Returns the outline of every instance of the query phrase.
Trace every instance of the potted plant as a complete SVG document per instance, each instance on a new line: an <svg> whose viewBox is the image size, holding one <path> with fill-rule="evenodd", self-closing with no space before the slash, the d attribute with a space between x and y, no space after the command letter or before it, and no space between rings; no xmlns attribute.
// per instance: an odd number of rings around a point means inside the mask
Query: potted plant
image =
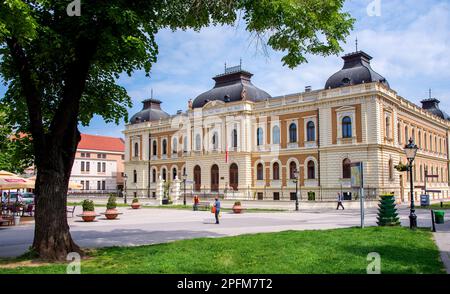
<svg viewBox="0 0 450 294"><path fill-rule="evenodd" d="M88 199L86 199L82 202L82 206L83 212L81 215L82 219L86 222L90 222L94 221L97 215L96 216L95 210L95 206L93 201Z"/></svg>
<svg viewBox="0 0 450 294"><path fill-rule="evenodd" d="M399 162L399 164L394 166L395 169L400 172L408 171L408 165L406 165L401 162Z"/></svg>
<svg viewBox="0 0 450 294"><path fill-rule="evenodd" d="M139 209L141 205L139 202L139 199L136 197L134 197L132 201L131 207L134 209Z"/></svg>
<svg viewBox="0 0 450 294"><path fill-rule="evenodd" d="M232 209L234 213L240 213L242 212L242 208L241 203L240 201L236 201L233 206Z"/></svg>
<svg viewBox="0 0 450 294"><path fill-rule="evenodd" d="M16 201L13 206L14 208L14 225L16 225L16 226L20 224L20 220L21 218L20 213L24 206L24 204L22 202L18 201Z"/></svg>
<svg viewBox="0 0 450 294"><path fill-rule="evenodd" d="M117 207L116 198L115 196L111 195L108 199L107 205L106 206L105 217L110 220L115 219L116 219L119 213L118 212L116 208Z"/></svg>
<svg viewBox="0 0 450 294"><path fill-rule="evenodd" d="M315 192L311 191L309 191L308 194L308 201L315 201Z"/></svg>

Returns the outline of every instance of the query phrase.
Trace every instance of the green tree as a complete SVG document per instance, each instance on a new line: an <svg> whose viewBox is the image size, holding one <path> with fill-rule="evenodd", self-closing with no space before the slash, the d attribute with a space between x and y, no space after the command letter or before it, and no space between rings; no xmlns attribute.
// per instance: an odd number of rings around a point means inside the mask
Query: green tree
<svg viewBox="0 0 450 294"><path fill-rule="evenodd" d="M166 0L115 0L81 1L81 15L68 17L66 7L72 1L54 0L0 0L0 73L8 88L3 100L19 111L10 114L25 132L31 134L38 173L36 183L36 221L33 248L43 259L64 260L68 252L81 251L71 238L65 212L67 188L75 153L80 137L78 124L87 125L95 113L109 121L118 123L122 118L127 120L127 108L132 103L124 88L115 84L120 73L131 75L134 70L143 69L149 75L152 64L156 62L158 51L155 36L160 29L200 29L209 25L234 24L241 14L248 31L260 36L267 36L267 44L274 49L285 53L283 63L291 68L306 61L305 54L329 55L341 52L339 42L344 41L353 24L353 18L342 10L344 0ZM23 117L15 114L25 112L29 115Z"/></svg>
<svg viewBox="0 0 450 294"><path fill-rule="evenodd" d="M400 225L400 223L396 207L395 201L395 197L394 195L386 194L388 195L384 195L380 196L378 213L377 218L377 224L380 226L395 226Z"/></svg>
<svg viewBox="0 0 450 294"><path fill-rule="evenodd" d="M24 136L21 134L16 132L17 128L9 121L8 113L11 111L7 106L0 103L0 170L4 170L15 173L21 173L28 167L33 166L33 153L31 141L28 136Z"/></svg>

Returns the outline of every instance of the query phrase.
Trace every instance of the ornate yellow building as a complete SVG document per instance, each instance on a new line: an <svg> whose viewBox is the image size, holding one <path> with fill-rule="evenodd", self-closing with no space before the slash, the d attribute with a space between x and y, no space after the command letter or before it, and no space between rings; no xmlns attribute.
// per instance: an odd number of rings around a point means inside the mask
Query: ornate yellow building
<svg viewBox="0 0 450 294"><path fill-rule="evenodd" d="M337 192L344 192L346 199L355 199L360 196L350 185L350 162L364 162L365 197L373 198L382 193L394 192L399 201L409 201L409 175L394 168L400 163L405 163L404 146L411 137L419 147L414 167L414 184L422 187L426 181L427 189L442 191L430 193L433 199L449 198L448 147L450 123L446 114L438 108L438 99L425 99L420 107L400 96L390 87L388 81L370 67L371 57L364 52L358 51L344 56L344 67L327 80L324 89L311 90L308 86L304 92L273 97L251 83L252 74L244 70L239 66L225 69L224 73L214 77L215 86L188 103L187 111L169 115L161 109L161 102L154 99L145 100L143 109L132 117L124 132L126 145L125 166L127 193L140 197L164 197L164 182L170 182L170 195L176 198L184 192L182 179L186 179L186 190L188 195L194 193L203 196L219 195L234 199L279 200L294 200L298 190L300 200L335 200ZM416 200L423 191L418 186L415 191ZM437 177L425 179L426 170Z"/></svg>

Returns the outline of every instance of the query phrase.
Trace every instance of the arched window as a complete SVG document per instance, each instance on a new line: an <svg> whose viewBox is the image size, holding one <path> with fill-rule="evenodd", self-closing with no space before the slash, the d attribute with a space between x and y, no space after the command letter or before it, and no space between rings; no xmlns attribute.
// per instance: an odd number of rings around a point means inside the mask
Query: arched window
<svg viewBox="0 0 450 294"><path fill-rule="evenodd" d="M174 167L172 170L172 178L174 181L177 177L177 169Z"/></svg>
<svg viewBox="0 0 450 294"><path fill-rule="evenodd" d="M257 180L263 180L264 176L264 168L262 163L258 163L257 168Z"/></svg>
<svg viewBox="0 0 450 294"><path fill-rule="evenodd" d="M430 133L429 139L430 147L429 145L429 150L432 151L433 151L432 136Z"/></svg>
<svg viewBox="0 0 450 294"><path fill-rule="evenodd" d="M313 121L309 121L307 124L307 141L315 141L315 125Z"/></svg>
<svg viewBox="0 0 450 294"><path fill-rule="evenodd" d="M183 151L186 152L187 152L187 148L188 150L187 145L187 138L186 135L183 139Z"/></svg>
<svg viewBox="0 0 450 294"><path fill-rule="evenodd" d="M211 191L217 192L219 189L219 168L215 163L211 168Z"/></svg>
<svg viewBox="0 0 450 294"><path fill-rule="evenodd" d="M165 182L167 179L167 172L165 168L163 168L162 171L162 178Z"/></svg>
<svg viewBox="0 0 450 294"><path fill-rule="evenodd" d="M393 162L392 158L390 158L388 164L388 168L389 178L391 181L394 177L393 175L394 173Z"/></svg>
<svg viewBox="0 0 450 294"><path fill-rule="evenodd" d="M435 138L434 142L435 140L434 145L434 151L437 152L438 150L437 138L435 135L434 140Z"/></svg>
<svg viewBox="0 0 450 294"><path fill-rule="evenodd" d="M272 140L273 144L280 144L280 128L278 126L274 126L272 129Z"/></svg>
<svg viewBox="0 0 450 294"><path fill-rule="evenodd" d="M418 143L417 145L421 150L422 146L422 141L421 132L419 129L418 134Z"/></svg>
<svg viewBox="0 0 450 294"><path fill-rule="evenodd" d="M398 144L401 144L401 126L399 122L397 125L397 126Z"/></svg>
<svg viewBox="0 0 450 294"><path fill-rule="evenodd" d="M405 144L407 144L409 139L408 128L408 126L405 126L405 137L404 135L405 140Z"/></svg>
<svg viewBox="0 0 450 294"><path fill-rule="evenodd" d="M411 137L414 142L415 140L415 130L413 127L411 130Z"/></svg>
<svg viewBox="0 0 450 294"><path fill-rule="evenodd" d="M133 183L137 183L137 171L135 170L133 170Z"/></svg>
<svg viewBox="0 0 450 294"><path fill-rule="evenodd" d="M162 144L162 154L165 155L167 154L167 140L165 139L163 139Z"/></svg>
<svg viewBox="0 0 450 294"><path fill-rule="evenodd" d="M346 158L345 158L342 163L342 174L344 179L348 179L351 178L351 163L350 159Z"/></svg>
<svg viewBox="0 0 450 294"><path fill-rule="evenodd" d="M195 147L196 151L201 151L201 138L200 134L197 134L196 136L195 143Z"/></svg>
<svg viewBox="0 0 450 294"><path fill-rule="evenodd" d="M294 179L296 178L295 175L295 171L297 170L297 166L295 162L293 161L291 161L289 165L289 177L290 179Z"/></svg>
<svg viewBox="0 0 450 294"><path fill-rule="evenodd" d="M351 138L352 136L352 122L350 117L349 116L345 116L342 120L342 137L345 138Z"/></svg>
<svg viewBox="0 0 450 294"><path fill-rule="evenodd" d="M194 187L195 191L200 191L201 187L201 169L199 165L196 165L194 168Z"/></svg>
<svg viewBox="0 0 450 294"><path fill-rule="evenodd" d="M153 145L152 150L153 148L152 152L153 150L153 156L156 156L157 154L157 143L155 139L152 144Z"/></svg>
<svg viewBox="0 0 450 294"><path fill-rule="evenodd" d="M230 165L229 173L230 187L234 188L232 189L234 190L238 190L238 180L239 182L238 168L237 164L234 163Z"/></svg>
<svg viewBox="0 0 450 294"><path fill-rule="evenodd" d="M134 157L138 157L139 155L139 145L140 144L136 143L134 145Z"/></svg>
<svg viewBox="0 0 450 294"><path fill-rule="evenodd" d="M172 147L172 153L175 154L177 153L177 138L173 138Z"/></svg>
<svg viewBox="0 0 450 294"><path fill-rule="evenodd" d="M289 142L292 143L297 142L297 127L295 123L291 123L289 127Z"/></svg>
<svg viewBox="0 0 450 294"><path fill-rule="evenodd" d="M279 164L278 162L274 162L272 168L272 172L273 180L279 180L280 178Z"/></svg>
<svg viewBox="0 0 450 294"><path fill-rule="evenodd" d="M263 130L260 126L258 129L257 127L257 145L259 146L263 145Z"/></svg>
<svg viewBox="0 0 450 294"><path fill-rule="evenodd" d="M212 138L212 142L213 150L217 150L218 148L218 136L217 132L214 132Z"/></svg>
<svg viewBox="0 0 450 294"><path fill-rule="evenodd" d="M428 144L427 135L425 131L424 134L424 149L427 150L428 148Z"/></svg>
<svg viewBox="0 0 450 294"><path fill-rule="evenodd" d="M313 160L309 160L307 164L307 178L310 179L315 179L315 164Z"/></svg>
<svg viewBox="0 0 450 294"><path fill-rule="evenodd" d="M391 138L391 120L390 116L386 116L385 118L385 122L386 136L387 138Z"/></svg>
<svg viewBox="0 0 450 294"><path fill-rule="evenodd" d="M153 183L156 182L156 169L153 169L152 172L152 181Z"/></svg>
<svg viewBox="0 0 450 294"><path fill-rule="evenodd" d="M234 129L232 131L232 146L233 148L237 148L237 131L238 130Z"/></svg>
<svg viewBox="0 0 450 294"><path fill-rule="evenodd" d="M423 182L423 167L421 163L420 166L420 182Z"/></svg>

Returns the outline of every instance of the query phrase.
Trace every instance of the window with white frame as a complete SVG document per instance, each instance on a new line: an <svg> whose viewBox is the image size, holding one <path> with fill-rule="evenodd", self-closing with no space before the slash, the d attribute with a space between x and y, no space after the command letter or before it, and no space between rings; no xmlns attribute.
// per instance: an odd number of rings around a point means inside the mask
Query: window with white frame
<svg viewBox="0 0 450 294"><path fill-rule="evenodd" d="M273 126L272 131L272 144L280 144L280 129L278 125L274 125L276 126Z"/></svg>

